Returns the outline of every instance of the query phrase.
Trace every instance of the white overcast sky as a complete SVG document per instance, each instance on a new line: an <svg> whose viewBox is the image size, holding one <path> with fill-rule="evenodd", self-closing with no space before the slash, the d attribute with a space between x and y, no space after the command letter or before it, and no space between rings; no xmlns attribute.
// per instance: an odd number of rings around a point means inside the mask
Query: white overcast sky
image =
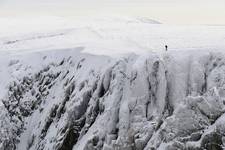
<svg viewBox="0 0 225 150"><path fill-rule="evenodd" d="M0 0L0 17L2 18L13 17L17 18L26 16L27 17L55 16L59 16L63 17L68 18L75 16L81 16L108 15L135 16L139 16L148 17L160 21L164 23L173 24L216 24L220 25L225 24L225 0Z"/></svg>

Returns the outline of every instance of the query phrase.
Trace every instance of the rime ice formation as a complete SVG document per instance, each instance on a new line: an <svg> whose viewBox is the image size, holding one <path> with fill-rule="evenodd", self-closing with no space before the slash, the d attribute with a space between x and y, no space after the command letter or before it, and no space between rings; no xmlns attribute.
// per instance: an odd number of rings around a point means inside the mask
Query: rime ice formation
<svg viewBox="0 0 225 150"><path fill-rule="evenodd" d="M79 52L80 48L57 51L35 52L16 56L5 59L5 79L7 84L1 84L2 89L6 85L6 89L2 92L0 108L0 150L123 150L150 150L155 149L164 150L199 150L203 149L212 150L222 150L224 146L225 130L225 57L224 53L208 52L197 53L189 52L185 54L169 52L160 54L150 53L144 56L132 54L115 58L87 54Z"/></svg>

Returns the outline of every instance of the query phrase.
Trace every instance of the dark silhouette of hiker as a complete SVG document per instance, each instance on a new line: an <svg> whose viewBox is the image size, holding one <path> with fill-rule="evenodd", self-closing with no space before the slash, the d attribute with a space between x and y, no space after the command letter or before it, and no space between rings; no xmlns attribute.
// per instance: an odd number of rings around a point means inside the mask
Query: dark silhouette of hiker
<svg viewBox="0 0 225 150"><path fill-rule="evenodd" d="M166 44L165 46L165 50L167 51L168 50L168 46Z"/></svg>

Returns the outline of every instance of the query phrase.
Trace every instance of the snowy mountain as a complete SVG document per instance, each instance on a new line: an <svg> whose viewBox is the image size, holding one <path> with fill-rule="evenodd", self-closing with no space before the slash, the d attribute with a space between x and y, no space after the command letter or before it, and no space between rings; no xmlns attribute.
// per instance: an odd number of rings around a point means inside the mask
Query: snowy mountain
<svg viewBox="0 0 225 150"><path fill-rule="evenodd" d="M203 149L212 150L224 150L225 126L225 54L222 49L217 49L224 45L215 43L207 43L211 39L223 41L222 35L225 30L208 27L196 27L193 33L201 28L200 35L190 34L182 35L186 38L179 37L187 27L177 27L172 30L178 32L174 35L169 34L168 27L161 25L151 25L144 23L136 23L127 27L115 25L108 26L101 26L82 27L47 33L41 33L12 37L1 37L0 75L1 79L0 86L0 150L136 150L150 150L154 149L165 150L199 150ZM186 46L183 51L178 43L166 53L157 49L151 51L142 43L152 36L151 43L156 44L161 43L160 38L177 41L185 45L187 41L199 40L192 44L198 48L192 49ZM209 29L212 33L210 37L199 38L206 33L204 29ZM126 37L135 38L129 44ZM145 33L144 31L153 31L158 27L158 31ZM215 46L215 51L207 49ZM167 31L167 34L159 32L163 30ZM138 28L141 33L137 32Z"/></svg>

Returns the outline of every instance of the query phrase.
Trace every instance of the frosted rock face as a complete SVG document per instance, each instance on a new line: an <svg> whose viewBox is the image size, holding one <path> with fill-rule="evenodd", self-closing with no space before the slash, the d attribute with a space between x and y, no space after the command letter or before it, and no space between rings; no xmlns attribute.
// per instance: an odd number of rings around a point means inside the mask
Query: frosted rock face
<svg viewBox="0 0 225 150"><path fill-rule="evenodd" d="M140 56L130 55L123 58L111 58L103 56L96 56L74 52L60 57L60 59L50 59L53 55L46 53L40 54L39 64L31 65L25 62L23 57L13 60L9 60L9 68L11 68L11 74L5 95L2 100L0 106L0 150L105 150L151 150L155 149L166 150L173 150L177 149L188 150L198 150L202 149L213 150L222 150L225 144L225 56L220 53L203 53L197 56L193 53L185 55L181 58L175 54L169 53L158 55L153 54L146 56ZM20 75L14 73L19 70ZM38 57L33 55L29 57Z"/></svg>

